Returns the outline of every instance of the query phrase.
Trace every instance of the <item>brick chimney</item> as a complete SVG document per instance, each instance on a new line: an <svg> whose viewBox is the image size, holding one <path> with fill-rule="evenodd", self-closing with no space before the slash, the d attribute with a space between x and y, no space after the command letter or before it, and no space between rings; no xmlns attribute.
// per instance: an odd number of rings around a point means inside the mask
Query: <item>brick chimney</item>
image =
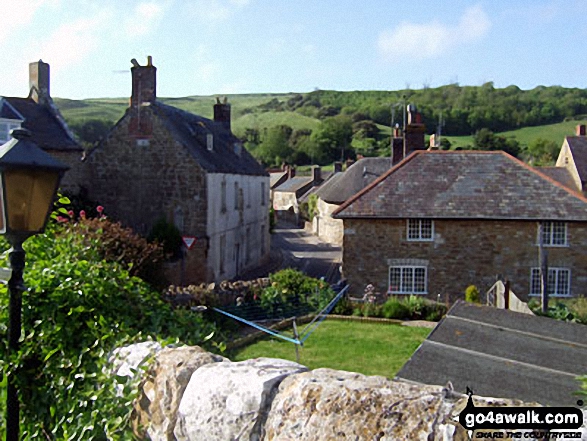
<svg viewBox="0 0 587 441"><path fill-rule="evenodd" d="M334 168L333 166L334 172L334 173L338 173L342 172L342 168L343 166L342 162L338 161L336 162L334 162Z"/></svg>
<svg viewBox="0 0 587 441"><path fill-rule="evenodd" d="M156 68L152 63L152 56L147 56L147 66L140 66L136 59L132 59L131 62L133 66L131 69L132 83L131 107L137 108L142 105L148 105L154 103L156 99Z"/></svg>
<svg viewBox="0 0 587 441"><path fill-rule="evenodd" d="M51 101L50 92L50 69L49 64L45 63L41 60L29 64L29 97L39 104L46 105Z"/></svg>
<svg viewBox="0 0 587 441"><path fill-rule="evenodd" d="M405 131L405 145L404 158L408 156L413 152L417 150L426 150L425 139L425 126L422 122L421 114L417 110L415 105L410 104L407 109L408 119Z"/></svg>
<svg viewBox="0 0 587 441"><path fill-rule="evenodd" d="M287 177L288 180L293 178L293 176L294 178L296 173L294 167L290 165L286 165Z"/></svg>
<svg viewBox="0 0 587 441"><path fill-rule="evenodd" d="M577 125L576 128L576 136L586 136L587 134L587 126L585 125Z"/></svg>
<svg viewBox="0 0 587 441"><path fill-rule="evenodd" d="M214 121L222 124L223 127L230 131L231 129L231 106L228 102L226 97L223 98L222 103L218 96L216 99L216 104L214 104Z"/></svg>
<svg viewBox="0 0 587 441"><path fill-rule="evenodd" d="M313 181L314 185L315 185L319 184L322 180L321 175L321 170L320 166L316 165L317 166L312 166L312 173Z"/></svg>
<svg viewBox="0 0 587 441"><path fill-rule="evenodd" d="M130 113L129 134L134 137L139 138L147 138L151 136L153 131L153 122L151 116L151 112L146 110L150 105L155 103L156 99L156 68L152 63L152 56L147 56L147 66L140 66L136 59L131 60L133 67L131 68L132 84L132 91L130 101Z"/></svg>

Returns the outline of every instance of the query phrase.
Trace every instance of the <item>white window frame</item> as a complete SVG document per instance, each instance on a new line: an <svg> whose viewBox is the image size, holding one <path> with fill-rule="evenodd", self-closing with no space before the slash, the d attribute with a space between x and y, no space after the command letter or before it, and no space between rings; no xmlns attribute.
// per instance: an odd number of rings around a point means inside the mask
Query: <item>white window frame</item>
<svg viewBox="0 0 587 441"><path fill-rule="evenodd" d="M568 247L568 228L566 222L558 221L549 221L547 222L542 222L538 225L537 238L537 244L540 244L540 226L541 224L543 229L542 238L542 245L549 247ZM562 242L560 241L562 236Z"/></svg>
<svg viewBox="0 0 587 441"><path fill-rule="evenodd" d="M407 219L406 226L406 236L408 241L417 242L425 241L426 242L432 242L434 239L434 221L431 219ZM426 227L429 222L429 229Z"/></svg>
<svg viewBox="0 0 587 441"><path fill-rule="evenodd" d="M405 294L426 295L428 294L427 279L427 266L395 265L394 265L389 267L388 280L388 294ZM423 289L416 291L417 277L417 272L421 274L423 271ZM396 287L392 280L392 273L399 271L399 283Z"/></svg>
<svg viewBox="0 0 587 441"><path fill-rule="evenodd" d="M548 267L548 295L555 297L571 297L571 271L569 268L559 267ZM541 287L540 268L535 267L530 270L530 296L539 296L541 293ZM564 283L563 277L566 277L566 285L561 292L561 287L560 283Z"/></svg>

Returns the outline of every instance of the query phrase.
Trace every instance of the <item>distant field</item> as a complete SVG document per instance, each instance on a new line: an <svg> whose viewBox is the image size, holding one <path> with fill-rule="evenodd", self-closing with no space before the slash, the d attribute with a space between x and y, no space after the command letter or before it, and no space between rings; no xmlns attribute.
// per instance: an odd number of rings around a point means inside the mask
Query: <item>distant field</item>
<svg viewBox="0 0 587 441"><path fill-rule="evenodd" d="M105 119L115 122L123 115L129 104L129 98L115 98L74 100L55 98L54 101L67 121L72 122L92 118ZM213 118L213 106L216 101L216 96L192 96L177 98L157 98L162 102L184 110L193 113L209 118ZM226 95L232 107L233 122L236 122L244 109L261 105L274 99L285 100L294 94L238 94L236 95Z"/></svg>
<svg viewBox="0 0 587 441"><path fill-rule="evenodd" d="M242 136L246 128L251 128L260 130L278 125L287 125L297 130L304 129L314 130L319 125L319 120L299 114L295 112L266 112L262 113L252 113L244 115L234 120L232 126L233 132L238 136Z"/></svg>
<svg viewBox="0 0 587 441"><path fill-rule="evenodd" d="M566 121L561 123L539 126L522 128L517 130L498 133L499 135L507 137L513 137L523 145L528 145L533 139L542 138L555 141L558 144L562 144L565 136L572 136L575 132L575 127L579 124L587 124L587 121ZM445 136L452 144L451 148L460 147L473 144L473 136Z"/></svg>
<svg viewBox="0 0 587 441"><path fill-rule="evenodd" d="M308 339L300 350L300 363L311 369L323 367L361 373L368 375L381 375L390 378L394 376L428 335L431 329L388 324L329 320L325 320ZM267 338L244 348L231 356L231 360L238 361L260 357L280 358L296 361L294 344L273 338Z"/></svg>

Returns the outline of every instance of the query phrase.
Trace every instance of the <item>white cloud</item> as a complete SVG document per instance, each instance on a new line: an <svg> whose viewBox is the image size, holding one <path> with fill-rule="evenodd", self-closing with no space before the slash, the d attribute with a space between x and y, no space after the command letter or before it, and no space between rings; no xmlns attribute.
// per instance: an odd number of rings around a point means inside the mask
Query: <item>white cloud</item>
<svg viewBox="0 0 587 441"><path fill-rule="evenodd" d="M39 56L50 62L53 70L58 70L65 69L79 62L85 58L98 47L103 33L111 18L110 10L104 9L92 18L80 18L68 23L62 25L50 35L47 40L39 49Z"/></svg>
<svg viewBox="0 0 587 441"><path fill-rule="evenodd" d="M250 0L194 0L190 9L192 14L203 21L215 23L227 20L240 10L250 4Z"/></svg>
<svg viewBox="0 0 587 441"><path fill-rule="evenodd" d="M48 2L47 0L2 0L2 26L0 26L0 43L14 33L19 28L27 25L33 18L36 13L41 9L44 4Z"/></svg>
<svg viewBox="0 0 587 441"><path fill-rule="evenodd" d="M393 60L400 56L408 56L413 59L424 59L437 57L455 48L482 39L488 32L492 24L480 4L467 9L456 25L447 25L436 20L426 24L416 24L404 22L392 30L383 31L379 36L378 45L381 52L385 57Z"/></svg>
<svg viewBox="0 0 587 441"><path fill-rule="evenodd" d="M125 20L124 27L128 36L133 37L138 37L146 35L153 31L161 20L168 5L159 2L151 1L149 2L142 2L136 5L132 15Z"/></svg>

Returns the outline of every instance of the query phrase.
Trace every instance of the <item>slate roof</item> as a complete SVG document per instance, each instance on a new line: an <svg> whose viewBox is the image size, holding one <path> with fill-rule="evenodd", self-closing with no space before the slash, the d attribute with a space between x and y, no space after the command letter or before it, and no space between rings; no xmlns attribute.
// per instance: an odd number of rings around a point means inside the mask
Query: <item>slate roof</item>
<svg viewBox="0 0 587 441"><path fill-rule="evenodd" d="M335 218L407 218L541 220L587 221L587 199L544 174L503 152L439 151L417 151L387 172L362 191L348 200L333 213Z"/></svg>
<svg viewBox="0 0 587 441"><path fill-rule="evenodd" d="M280 181L287 177L287 171L280 171L278 172L271 172L269 173L270 177L270 188L273 189L276 184L280 184Z"/></svg>
<svg viewBox="0 0 587 441"><path fill-rule="evenodd" d="M242 142L220 123L208 119L156 101L152 106L154 113L162 119L174 137L184 145L205 171L212 173L221 173L268 176L267 172L242 145L240 157L235 151L234 143L242 144ZM211 133L214 137L214 147L211 151L207 149L206 136Z"/></svg>
<svg viewBox="0 0 587 441"><path fill-rule="evenodd" d="M296 176L287 180L276 188L275 189L276 192L296 192L313 183L313 176Z"/></svg>
<svg viewBox="0 0 587 441"><path fill-rule="evenodd" d="M475 394L500 398L513 398L554 406L575 406L577 399L575 392L581 388L576 376L584 375L587 364L587 326L579 324L562 322L553 319L468 303L459 300L396 375L400 378L425 384L446 385L449 380L457 392L465 393L467 387L471 388Z"/></svg>
<svg viewBox="0 0 587 441"><path fill-rule="evenodd" d="M587 182L587 137L583 136L567 136L565 140L570 150L581 181L583 182Z"/></svg>
<svg viewBox="0 0 587 441"><path fill-rule="evenodd" d="M385 172L391 168L392 163L390 158L378 157L373 158L363 158L351 165L346 171L336 174L316 191L317 196L328 203L335 204L341 204L349 198L364 188Z"/></svg>
<svg viewBox="0 0 587 441"><path fill-rule="evenodd" d="M60 120L60 116L49 107L40 105L30 98L3 97L0 101L1 106L0 111L0 117L10 119L15 119L22 120L21 115L25 121L20 125L24 128L29 129L32 133L31 140L44 150L75 151L82 151L83 149L75 140L67 128L64 121Z"/></svg>
<svg viewBox="0 0 587 441"><path fill-rule="evenodd" d="M565 186L573 190L577 191L581 191L581 189L577 188L576 184L571 174L567 168L563 167L558 167L554 166L548 167L537 167L537 170Z"/></svg>

